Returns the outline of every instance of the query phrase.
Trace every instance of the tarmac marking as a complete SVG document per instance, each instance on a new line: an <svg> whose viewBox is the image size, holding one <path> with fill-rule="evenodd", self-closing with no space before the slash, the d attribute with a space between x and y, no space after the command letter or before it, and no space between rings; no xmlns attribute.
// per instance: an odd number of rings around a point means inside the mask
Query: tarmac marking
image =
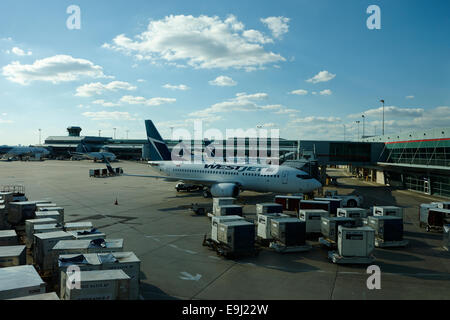
<svg viewBox="0 0 450 320"><path fill-rule="evenodd" d="M144 237L149 238L166 237L187 237L194 236L205 235L203 234L187 234L189 235L183 234L185 235L147 235Z"/></svg>
<svg viewBox="0 0 450 320"><path fill-rule="evenodd" d="M197 252L185 249L180 248L177 246L173 244L169 244L169 246L175 249L188 253L193 254L197 254Z"/></svg>
<svg viewBox="0 0 450 320"><path fill-rule="evenodd" d="M203 276L199 274L197 274L194 276L187 272L184 271L179 273L183 276L178 277L183 280L196 281L201 280L199 279Z"/></svg>

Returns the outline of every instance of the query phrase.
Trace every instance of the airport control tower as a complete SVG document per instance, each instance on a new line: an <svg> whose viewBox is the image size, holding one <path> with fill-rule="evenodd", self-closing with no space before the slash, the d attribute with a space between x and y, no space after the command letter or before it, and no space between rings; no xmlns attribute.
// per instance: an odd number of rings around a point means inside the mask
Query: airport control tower
<svg viewBox="0 0 450 320"><path fill-rule="evenodd" d="M67 128L67 130L69 134L69 136L79 137L80 135L81 129L82 131L81 127L71 126Z"/></svg>

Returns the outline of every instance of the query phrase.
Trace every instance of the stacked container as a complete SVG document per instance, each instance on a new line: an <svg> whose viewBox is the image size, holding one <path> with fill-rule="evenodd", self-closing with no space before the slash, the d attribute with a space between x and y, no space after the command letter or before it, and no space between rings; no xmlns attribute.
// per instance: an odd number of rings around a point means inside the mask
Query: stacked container
<svg viewBox="0 0 450 320"><path fill-rule="evenodd" d="M254 224L246 221L233 221L229 222L223 222L219 223L218 228L218 241L223 244L227 246L233 254L246 254L254 250L255 234L255 228Z"/></svg>
<svg viewBox="0 0 450 320"><path fill-rule="evenodd" d="M284 218L289 217L288 215L280 213L270 213L266 214L257 214L257 236L262 239L269 240L273 239L273 238L271 234L271 220L274 219Z"/></svg>
<svg viewBox="0 0 450 320"><path fill-rule="evenodd" d="M369 257L372 253L374 249L375 245L375 232L371 227L366 227L348 228L341 225L338 228L338 251L340 256L345 257Z"/></svg>
<svg viewBox="0 0 450 320"><path fill-rule="evenodd" d="M232 215L228 216L216 216L212 217L211 226L211 239L214 241L219 242L218 239L218 230L219 224L223 222L240 221L244 220L245 221L241 216L235 215Z"/></svg>
<svg viewBox="0 0 450 320"><path fill-rule="evenodd" d="M338 227L342 225L342 226L349 227L355 227L356 223L355 219L351 218L341 217L322 217L321 220L321 232L322 234L325 238L334 242L337 242L338 231Z"/></svg>
<svg viewBox="0 0 450 320"><path fill-rule="evenodd" d="M321 231L321 218L323 217L327 217L329 216L329 212L321 209L303 209L299 211L298 218L306 223L306 233L320 233Z"/></svg>
<svg viewBox="0 0 450 320"><path fill-rule="evenodd" d="M296 218L281 218L277 219L271 219L271 234L274 240L278 241L287 247L294 246L301 246L305 245L306 235L306 223Z"/></svg>
<svg viewBox="0 0 450 320"><path fill-rule="evenodd" d="M260 203L256 205L256 213L259 214L281 213L283 212L283 206L277 203Z"/></svg>

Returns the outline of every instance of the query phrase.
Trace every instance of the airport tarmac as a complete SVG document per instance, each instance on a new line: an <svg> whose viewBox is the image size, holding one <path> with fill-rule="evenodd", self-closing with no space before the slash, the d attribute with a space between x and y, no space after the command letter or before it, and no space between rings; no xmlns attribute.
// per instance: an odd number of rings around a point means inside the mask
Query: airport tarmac
<svg viewBox="0 0 450 320"><path fill-rule="evenodd" d="M196 216L187 208L191 203L212 201L202 197L200 193L177 193L174 188L175 183L146 178L132 177L89 178L89 168L102 168L102 164L89 161L58 161L50 160L41 162L0 162L1 184L24 184L29 200L48 199L65 208L66 221L90 221L110 238L124 238L124 250L134 251L141 260L141 298L146 299L382 299L450 299L450 253L442 249L442 233L428 233L418 225L418 206L437 199L420 194L402 190L392 190L388 187L352 179L342 170L328 170L330 175L339 177L339 187L329 187L345 194L354 192L365 196L364 208L374 205L395 205L404 207L405 219L405 238L411 242L407 248L375 250L375 263L382 271L380 290L369 290L366 285L368 275L364 266L343 266L330 263L327 259L327 251L314 242L311 252L282 254L263 249L258 256L234 261L218 257L215 252L201 245L204 235L210 232L210 219L205 216ZM248 217L254 217L256 203L273 201L274 194L260 194L244 191L237 202L248 204L244 210ZM153 174L147 165L133 162L119 162L112 165L122 167L127 174ZM117 197L118 205L113 205Z"/></svg>

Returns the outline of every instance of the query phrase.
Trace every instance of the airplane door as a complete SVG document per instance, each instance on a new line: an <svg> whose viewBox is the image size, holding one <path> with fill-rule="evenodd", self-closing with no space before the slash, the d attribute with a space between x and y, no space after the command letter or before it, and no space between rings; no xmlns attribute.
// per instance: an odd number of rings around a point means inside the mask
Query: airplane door
<svg viewBox="0 0 450 320"><path fill-rule="evenodd" d="M286 171L285 171L283 172L282 173L282 184L287 184L288 180L288 175Z"/></svg>

